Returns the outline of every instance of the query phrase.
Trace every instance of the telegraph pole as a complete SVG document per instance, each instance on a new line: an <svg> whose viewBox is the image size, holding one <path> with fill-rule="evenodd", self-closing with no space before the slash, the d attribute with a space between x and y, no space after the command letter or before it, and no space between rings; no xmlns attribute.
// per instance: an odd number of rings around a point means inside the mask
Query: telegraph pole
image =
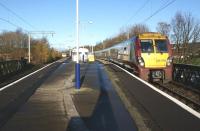
<svg viewBox="0 0 200 131"><path fill-rule="evenodd" d="M52 34L52 37L54 33L55 35L55 32L51 31L31 31L29 32L28 33L28 63L30 63L31 59L30 60L31 54L30 46L31 40L31 35L36 34Z"/></svg>

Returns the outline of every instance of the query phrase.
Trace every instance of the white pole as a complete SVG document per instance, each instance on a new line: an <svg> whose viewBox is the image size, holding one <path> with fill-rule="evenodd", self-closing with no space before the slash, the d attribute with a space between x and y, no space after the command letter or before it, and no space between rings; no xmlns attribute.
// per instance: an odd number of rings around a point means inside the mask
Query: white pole
<svg viewBox="0 0 200 131"><path fill-rule="evenodd" d="M28 61L30 64L30 44L31 38L31 34L29 32L28 39Z"/></svg>
<svg viewBox="0 0 200 131"><path fill-rule="evenodd" d="M79 2L78 4L79 0L76 0L76 34L77 32L76 37L76 44L77 48L76 46L77 50L77 60L76 62L78 65L79 61Z"/></svg>

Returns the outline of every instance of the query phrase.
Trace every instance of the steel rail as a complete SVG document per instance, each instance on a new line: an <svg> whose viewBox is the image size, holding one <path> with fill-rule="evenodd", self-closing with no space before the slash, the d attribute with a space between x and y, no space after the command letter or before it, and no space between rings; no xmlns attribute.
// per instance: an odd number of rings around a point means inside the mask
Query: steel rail
<svg viewBox="0 0 200 131"><path fill-rule="evenodd" d="M188 105L192 108L195 109L195 110L200 112L200 103L197 102L193 100L192 99L185 96L171 89L166 86L164 86L164 85L157 82L154 82L153 84L160 89L168 93L169 94L170 93L174 95L174 97L175 97L180 100L187 105ZM191 106L192 103L193 106Z"/></svg>

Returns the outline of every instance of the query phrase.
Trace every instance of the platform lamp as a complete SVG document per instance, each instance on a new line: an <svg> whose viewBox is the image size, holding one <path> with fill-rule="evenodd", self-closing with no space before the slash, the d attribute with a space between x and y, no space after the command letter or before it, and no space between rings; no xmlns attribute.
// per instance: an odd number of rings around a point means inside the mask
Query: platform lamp
<svg viewBox="0 0 200 131"><path fill-rule="evenodd" d="M75 68L75 76L76 80L75 87L76 89L80 89L81 84L80 79L80 70L79 55L79 0L76 0L76 44L77 58Z"/></svg>

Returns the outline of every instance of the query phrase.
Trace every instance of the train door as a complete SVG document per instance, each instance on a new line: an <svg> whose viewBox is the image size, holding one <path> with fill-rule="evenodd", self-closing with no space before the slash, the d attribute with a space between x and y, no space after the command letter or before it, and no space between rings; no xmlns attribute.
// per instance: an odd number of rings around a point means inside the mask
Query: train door
<svg viewBox="0 0 200 131"><path fill-rule="evenodd" d="M123 48L123 60L128 61L129 61L130 55L130 51L129 53L130 47L128 43L129 42L125 42Z"/></svg>

